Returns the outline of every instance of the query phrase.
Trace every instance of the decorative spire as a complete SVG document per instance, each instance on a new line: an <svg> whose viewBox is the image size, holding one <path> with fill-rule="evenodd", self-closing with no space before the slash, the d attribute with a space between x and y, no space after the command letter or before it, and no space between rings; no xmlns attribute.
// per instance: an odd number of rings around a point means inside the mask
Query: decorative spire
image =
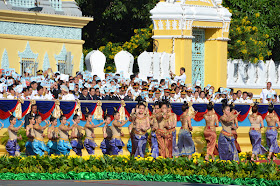
<svg viewBox="0 0 280 186"><path fill-rule="evenodd" d="M2 56L1 65L2 70L3 69L8 69L9 67L9 63L8 54L5 48Z"/></svg>

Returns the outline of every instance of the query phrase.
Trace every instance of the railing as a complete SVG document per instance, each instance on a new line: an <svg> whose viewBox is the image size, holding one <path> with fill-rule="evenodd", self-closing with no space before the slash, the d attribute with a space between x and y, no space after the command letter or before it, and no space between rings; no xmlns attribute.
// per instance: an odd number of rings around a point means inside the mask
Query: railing
<svg viewBox="0 0 280 186"><path fill-rule="evenodd" d="M30 8L35 7L35 0L9 0L10 4L15 7L17 7Z"/></svg>
<svg viewBox="0 0 280 186"><path fill-rule="evenodd" d="M52 7L57 11L62 11L62 0L49 0L51 4Z"/></svg>
<svg viewBox="0 0 280 186"><path fill-rule="evenodd" d="M23 76L24 72L27 72L31 74L32 75L36 76L36 74L38 66L38 62L37 61L36 63L34 58L23 58L21 62L20 61L21 67L21 73Z"/></svg>
<svg viewBox="0 0 280 186"><path fill-rule="evenodd" d="M279 79L280 72L279 63L272 60L266 61L260 61L256 64L255 64L241 60L228 60L227 76L227 86L231 88L244 88L248 89L253 88L257 89L261 88L265 88L267 82L272 82L272 85L274 89L280 89L280 77Z"/></svg>

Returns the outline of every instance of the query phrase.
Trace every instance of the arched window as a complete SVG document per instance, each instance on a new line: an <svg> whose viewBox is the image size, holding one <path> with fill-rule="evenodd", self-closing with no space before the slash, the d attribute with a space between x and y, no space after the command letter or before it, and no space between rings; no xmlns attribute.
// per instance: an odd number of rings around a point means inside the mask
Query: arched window
<svg viewBox="0 0 280 186"><path fill-rule="evenodd" d="M57 71L61 72L59 73L68 74L72 74L73 64L72 65L73 57L71 54L71 52L67 52L66 47L65 49L65 45L63 45L61 52L57 55L55 55L55 57L57 65Z"/></svg>
<svg viewBox="0 0 280 186"><path fill-rule="evenodd" d="M36 76L36 72L38 67L38 60L37 62L38 56L38 52L37 54L33 53L30 47L29 43L28 41L25 50L22 52L18 52L18 56L20 57L21 73L23 76L24 72L28 72L32 75Z"/></svg>

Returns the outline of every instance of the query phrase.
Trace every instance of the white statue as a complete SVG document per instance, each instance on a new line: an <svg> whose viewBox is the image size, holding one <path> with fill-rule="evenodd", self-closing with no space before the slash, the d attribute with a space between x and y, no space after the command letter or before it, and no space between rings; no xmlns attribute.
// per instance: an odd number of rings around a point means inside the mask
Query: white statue
<svg viewBox="0 0 280 186"><path fill-rule="evenodd" d="M102 81L105 77L104 69L106 61L106 57L103 53L98 50L97 50L93 52L92 52L90 56L91 73L92 75L96 75L102 79Z"/></svg>
<svg viewBox="0 0 280 186"><path fill-rule="evenodd" d="M264 86L266 84L267 80L267 68L266 64L262 61L260 61L257 66L258 67L257 70L258 77L257 82L256 80L257 85Z"/></svg>
<svg viewBox="0 0 280 186"><path fill-rule="evenodd" d="M162 52L161 59L161 64L160 62L161 69L161 73L160 75L162 79L166 79L165 78L170 76L170 70L169 68L170 64L169 66L170 60L170 55L164 52L163 54Z"/></svg>
<svg viewBox="0 0 280 186"><path fill-rule="evenodd" d="M157 79L159 80L160 78L160 63L161 53L153 53L152 57L153 61L152 59L153 65L153 73L154 77L152 78Z"/></svg>
<svg viewBox="0 0 280 186"><path fill-rule="evenodd" d="M244 86L246 81L246 75L247 75L245 71L246 64L241 60L239 60L238 65L238 70L237 81L236 83L241 86Z"/></svg>
<svg viewBox="0 0 280 186"><path fill-rule="evenodd" d="M175 74L175 53L172 53L170 56L170 67L169 68L172 73Z"/></svg>
<svg viewBox="0 0 280 186"><path fill-rule="evenodd" d="M256 64L249 62L248 65L248 70L247 72L248 76L248 80L246 84L248 85L246 86L255 86L256 84L256 74L257 76L256 68L257 70Z"/></svg>
<svg viewBox="0 0 280 186"><path fill-rule="evenodd" d="M147 76L148 76L151 69L152 59L151 54L145 51L139 55L137 60L139 68L139 78L143 80L147 80Z"/></svg>
<svg viewBox="0 0 280 186"><path fill-rule="evenodd" d="M130 60L128 73L131 75L133 74L133 67L134 61L134 57L131 53L127 52L127 53L130 57Z"/></svg>
<svg viewBox="0 0 280 186"><path fill-rule="evenodd" d="M127 78L131 77L130 76L129 71L129 66L131 62L131 57L128 52L125 51L121 51L115 55L114 60L116 68L116 73L120 73L122 72L124 77Z"/></svg>
<svg viewBox="0 0 280 186"><path fill-rule="evenodd" d="M278 73L278 80L276 84L277 87L280 87L280 77L279 79L280 73L280 64L278 64L277 75ZM274 84L273 87L275 87Z"/></svg>
<svg viewBox="0 0 280 186"><path fill-rule="evenodd" d="M229 86L233 86L235 84L236 78L234 76L234 63L233 61L229 59L227 65L227 85Z"/></svg>
<svg viewBox="0 0 280 186"><path fill-rule="evenodd" d="M278 77L277 78L276 67L274 62L272 59L266 62L267 63L268 71L268 81L273 83L272 84L272 85L276 84Z"/></svg>

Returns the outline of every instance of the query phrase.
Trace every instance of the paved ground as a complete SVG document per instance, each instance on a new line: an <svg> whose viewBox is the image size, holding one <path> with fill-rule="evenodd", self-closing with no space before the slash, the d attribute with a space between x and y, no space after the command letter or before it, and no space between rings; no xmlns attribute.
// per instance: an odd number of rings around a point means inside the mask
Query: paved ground
<svg viewBox="0 0 280 186"><path fill-rule="evenodd" d="M92 185L99 186L149 186L166 186L170 185L175 186L217 186L217 185L197 184L188 183L166 182L154 182L134 181L126 181L112 180L108 181L92 180L80 181L76 180L70 181L71 180L55 181L51 180L49 181L0 181L0 185L3 186L22 186L26 185L31 186L57 186L55 185L62 186L75 186L73 185L86 186Z"/></svg>

